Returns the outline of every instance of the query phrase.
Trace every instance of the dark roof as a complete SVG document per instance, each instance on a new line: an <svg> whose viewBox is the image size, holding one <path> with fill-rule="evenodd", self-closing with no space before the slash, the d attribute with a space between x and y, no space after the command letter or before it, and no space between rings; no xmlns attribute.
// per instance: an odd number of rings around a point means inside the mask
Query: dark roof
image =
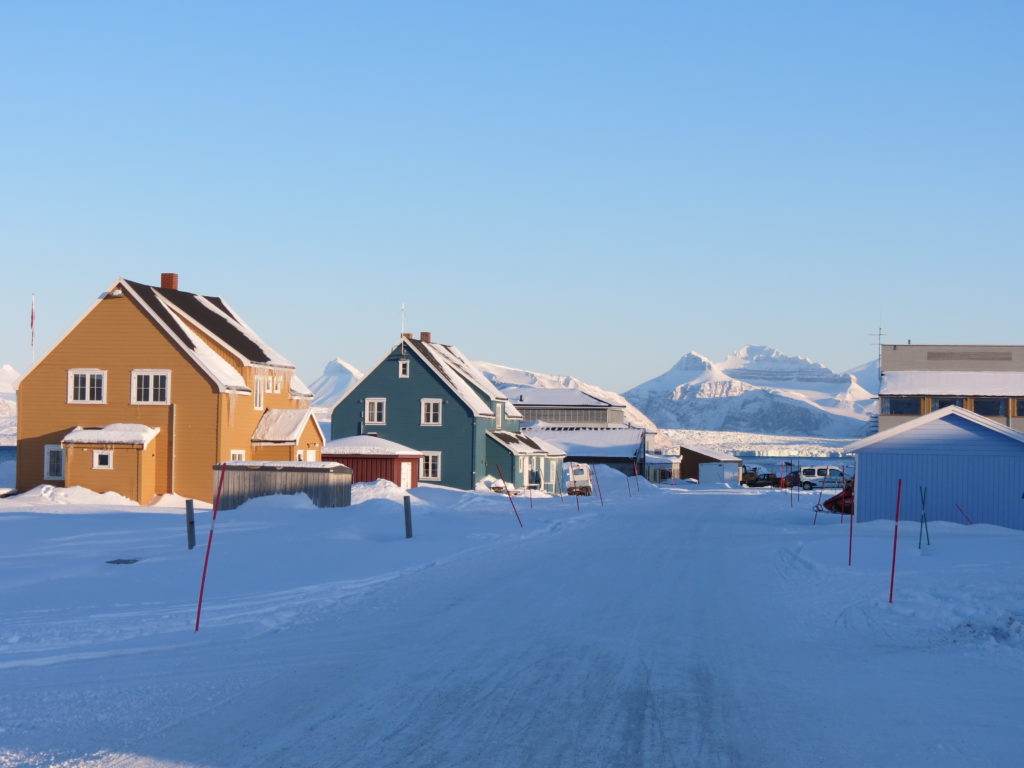
<svg viewBox="0 0 1024 768"><path fill-rule="evenodd" d="M181 327L178 321L161 300L169 302L195 325L206 333L238 353L252 364L272 363L272 354L243 325L219 297L208 297L182 291L151 286L131 281L123 280L131 289L164 323L173 334L188 348L194 350L195 346ZM204 300L216 307L216 311L206 304Z"/></svg>

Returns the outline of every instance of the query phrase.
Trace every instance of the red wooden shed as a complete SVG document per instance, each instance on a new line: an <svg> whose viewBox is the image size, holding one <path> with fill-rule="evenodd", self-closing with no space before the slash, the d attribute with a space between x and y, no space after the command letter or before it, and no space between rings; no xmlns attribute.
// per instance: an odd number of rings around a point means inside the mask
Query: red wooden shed
<svg viewBox="0 0 1024 768"><path fill-rule="evenodd" d="M338 462L350 468L353 473L352 482L371 482L381 479L389 480L404 489L418 487L419 468L423 453L391 441L369 435L358 435L330 441L324 445L321 454L324 461Z"/></svg>

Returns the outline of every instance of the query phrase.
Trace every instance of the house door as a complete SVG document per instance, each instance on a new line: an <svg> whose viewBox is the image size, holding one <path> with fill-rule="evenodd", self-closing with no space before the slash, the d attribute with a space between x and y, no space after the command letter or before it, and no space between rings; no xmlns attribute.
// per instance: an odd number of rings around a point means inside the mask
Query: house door
<svg viewBox="0 0 1024 768"><path fill-rule="evenodd" d="M412 466L411 462L405 461L400 462L400 487L403 489L407 489L411 487L412 481L412 474L411 472Z"/></svg>

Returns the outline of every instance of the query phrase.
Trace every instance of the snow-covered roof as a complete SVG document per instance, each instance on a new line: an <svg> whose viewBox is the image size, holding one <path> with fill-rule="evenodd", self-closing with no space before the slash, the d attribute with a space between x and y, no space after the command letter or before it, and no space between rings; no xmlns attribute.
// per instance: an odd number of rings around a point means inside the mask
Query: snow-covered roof
<svg viewBox="0 0 1024 768"><path fill-rule="evenodd" d="M119 279L110 292L120 289L133 298L158 326L162 327L179 347L224 390L250 391L239 372L220 356L203 337L209 338L243 366L264 366L294 369L293 364L264 342L248 324L237 315L224 300L218 297L206 296ZM298 392L296 396L311 396Z"/></svg>
<svg viewBox="0 0 1024 768"><path fill-rule="evenodd" d="M879 395L936 395L959 396L1024 396L1024 372L968 371L888 371L883 374Z"/></svg>
<svg viewBox="0 0 1024 768"><path fill-rule="evenodd" d="M447 345L408 338L404 338L402 342L417 354L425 364L447 383L454 394L467 405L475 415L495 417L494 412L489 404L480 393L493 401L503 401L507 403L505 410L506 416L510 418L523 418L506 396L455 347Z"/></svg>
<svg viewBox="0 0 1024 768"><path fill-rule="evenodd" d="M263 414L252 435L252 442L257 443L283 443L294 444L299 438L306 424L312 417L311 409L301 409L267 409Z"/></svg>
<svg viewBox="0 0 1024 768"><path fill-rule="evenodd" d="M253 469L266 468L282 470L304 471L309 470L332 470L338 468L351 472L349 468L337 462L331 461L228 461L215 465L215 469L219 469L223 466L229 469Z"/></svg>
<svg viewBox="0 0 1024 768"><path fill-rule="evenodd" d="M586 456L612 458L636 458L640 456L644 443L645 430L641 428L627 427L617 428L534 426L524 427L523 432L532 437L538 437L557 447L568 456Z"/></svg>
<svg viewBox="0 0 1024 768"><path fill-rule="evenodd" d="M397 456L423 456L421 452L395 442L369 435L357 435L333 440L325 444L321 452L323 456L347 456L364 455Z"/></svg>
<svg viewBox="0 0 1024 768"><path fill-rule="evenodd" d="M868 447L919 428L939 419L945 419L952 416L962 418L988 429L1020 442L1024 443L1024 434L1007 426L963 408L956 406L947 406L931 413L923 415L850 444L844 449L848 452L854 453Z"/></svg>
<svg viewBox="0 0 1024 768"><path fill-rule="evenodd" d="M309 387L302 381L296 373L293 373L290 381L290 395L294 398L313 398L313 393Z"/></svg>
<svg viewBox="0 0 1024 768"><path fill-rule="evenodd" d="M647 453L645 457L645 463L649 465L657 464L658 465L675 465L680 463L681 457L677 455L667 455L663 454Z"/></svg>
<svg viewBox="0 0 1024 768"><path fill-rule="evenodd" d="M542 388L523 386L505 387L502 391L512 403L533 406L560 406L623 407L612 404L577 389L571 388Z"/></svg>
<svg viewBox="0 0 1024 768"><path fill-rule="evenodd" d="M565 452L553 444L542 439L535 439L533 435L528 435L523 433L503 430L491 430L485 433L515 455L537 455L566 456Z"/></svg>
<svg viewBox="0 0 1024 768"><path fill-rule="evenodd" d="M705 445L697 444L681 444L679 449L699 453L716 461L723 462L743 462L740 458Z"/></svg>
<svg viewBox="0 0 1024 768"><path fill-rule="evenodd" d="M98 428L89 428L77 427L62 438L62 443L87 444L118 444L147 445L160 432L160 428L134 423L114 423Z"/></svg>

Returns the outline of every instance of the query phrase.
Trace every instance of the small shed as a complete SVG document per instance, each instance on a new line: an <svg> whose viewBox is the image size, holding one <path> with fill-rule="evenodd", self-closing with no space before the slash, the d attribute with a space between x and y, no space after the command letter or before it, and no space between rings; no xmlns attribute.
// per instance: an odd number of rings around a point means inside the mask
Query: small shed
<svg viewBox="0 0 1024 768"><path fill-rule="evenodd" d="M681 466L680 471L681 478L700 479L700 465L704 463L724 463L735 464L737 475L743 459L707 446L692 444L679 445ZM733 482L727 480L717 482Z"/></svg>
<svg viewBox="0 0 1024 768"><path fill-rule="evenodd" d="M76 428L62 438L61 447L65 454L65 486L81 486L100 493L112 491L141 504L148 504L154 498L156 486L156 446L153 441L161 429L141 424L129 423L113 423L100 428Z"/></svg>
<svg viewBox="0 0 1024 768"><path fill-rule="evenodd" d="M213 484L215 500L223 469L223 485L221 489L219 508L223 510L233 509L253 498L275 495L291 495L304 492L317 507L345 507L351 504L352 469L335 462L283 461L230 461L214 465Z"/></svg>
<svg viewBox="0 0 1024 768"><path fill-rule="evenodd" d="M855 515L858 522L894 518L898 483L902 480L902 515L914 519L920 514L921 489L925 489L925 509L928 519L964 523L968 520L1024 530L1024 434L980 415L956 406L949 406L858 441L846 449L856 455L855 490Z"/></svg>
<svg viewBox="0 0 1024 768"><path fill-rule="evenodd" d="M698 467L698 481L700 484L715 483L723 483L739 485L741 480L740 473L740 464L732 462L701 462Z"/></svg>
<svg viewBox="0 0 1024 768"><path fill-rule="evenodd" d="M369 435L357 435L330 441L323 446L322 455L325 461L339 462L350 468L353 473L352 482L371 482L381 479L387 480L404 489L417 487L419 478L419 464L424 454L395 442Z"/></svg>
<svg viewBox="0 0 1024 768"><path fill-rule="evenodd" d="M681 460L679 455L669 454L647 453L645 460L645 475L647 480L653 483L662 483L674 481L680 477Z"/></svg>

